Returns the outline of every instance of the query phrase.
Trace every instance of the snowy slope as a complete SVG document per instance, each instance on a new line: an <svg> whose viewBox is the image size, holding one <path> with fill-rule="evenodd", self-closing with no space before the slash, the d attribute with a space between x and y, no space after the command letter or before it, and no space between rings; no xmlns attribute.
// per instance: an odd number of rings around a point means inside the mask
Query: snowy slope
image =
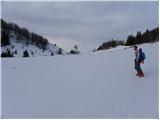
<svg viewBox="0 0 160 120"><path fill-rule="evenodd" d="M1 52L5 52L8 48L12 53L13 51L14 57L21 57L23 56L23 52L26 50L28 51L29 55L29 57L42 56L51 56L52 52L54 54L52 55L57 55L59 51L60 48L62 51L63 56L65 54L66 54L68 53L54 44L50 43L48 43L46 50L42 51L44 50L39 48L35 45L30 45L32 44L25 45L27 44L20 42L19 44L17 41L17 37L15 33L13 32L11 32L10 37L10 45L4 46L6 47L1 47ZM16 55L15 52L15 51L17 51ZM32 53L33 51L33 55Z"/></svg>
<svg viewBox="0 0 160 120"><path fill-rule="evenodd" d="M159 111L158 110L158 70L159 72L158 63L158 42L153 44L145 44L140 46L145 51L146 55L145 65L141 65L145 75L145 78L139 78L135 76L134 63L134 51L130 48L126 49L120 48L116 50L110 51L105 50L89 54L72 55L66 56L46 57L24 58L2 58L2 117L5 118L158 118Z"/></svg>

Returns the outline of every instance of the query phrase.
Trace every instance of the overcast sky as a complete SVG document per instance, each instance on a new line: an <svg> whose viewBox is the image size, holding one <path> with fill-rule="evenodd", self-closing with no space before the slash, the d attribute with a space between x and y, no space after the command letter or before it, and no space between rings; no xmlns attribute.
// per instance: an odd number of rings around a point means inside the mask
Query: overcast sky
<svg viewBox="0 0 160 120"><path fill-rule="evenodd" d="M127 36L132 33L135 34L137 30L144 32L147 28L152 29L158 26L158 1L152 2L107 2L109 1L103 2L45 2L22 2L2 2L2 18L8 22L13 22L17 24L22 27L25 27L32 31L42 35L52 41L62 44L69 44L72 42L80 42L93 43L98 42L100 43L112 39L112 38L117 39L121 39L126 40Z"/></svg>

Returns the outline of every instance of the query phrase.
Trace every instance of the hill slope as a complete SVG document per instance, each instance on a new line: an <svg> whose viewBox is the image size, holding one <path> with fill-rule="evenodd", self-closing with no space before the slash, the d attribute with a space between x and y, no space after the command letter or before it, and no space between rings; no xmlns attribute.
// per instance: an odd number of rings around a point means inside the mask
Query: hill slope
<svg viewBox="0 0 160 120"><path fill-rule="evenodd" d="M27 51L29 57L40 56L52 56L57 54L61 54L62 55L68 53L62 49L54 44L50 43L47 39L35 33L28 31L29 30L25 28L21 28L16 24L12 23L8 23L1 19L1 56L4 57L21 57L24 55L24 51Z"/></svg>
<svg viewBox="0 0 160 120"><path fill-rule="evenodd" d="M140 46L145 51L146 55L145 65L141 65L145 75L145 78L139 78L135 76L134 63L134 52L132 48L122 49L118 49L107 51L100 51L96 53L72 56L41 57L33 58L16 58L12 59L4 58L2 60L2 118L158 118L158 47L158 42L153 44L145 44Z"/></svg>

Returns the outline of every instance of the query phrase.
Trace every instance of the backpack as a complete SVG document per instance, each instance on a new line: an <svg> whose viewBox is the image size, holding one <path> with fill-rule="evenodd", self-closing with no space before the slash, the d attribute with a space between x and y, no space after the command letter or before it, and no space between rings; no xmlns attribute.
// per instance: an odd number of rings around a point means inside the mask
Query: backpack
<svg viewBox="0 0 160 120"><path fill-rule="evenodd" d="M145 57L145 53L141 51L140 54L139 58L141 61L145 61L143 60L147 57Z"/></svg>

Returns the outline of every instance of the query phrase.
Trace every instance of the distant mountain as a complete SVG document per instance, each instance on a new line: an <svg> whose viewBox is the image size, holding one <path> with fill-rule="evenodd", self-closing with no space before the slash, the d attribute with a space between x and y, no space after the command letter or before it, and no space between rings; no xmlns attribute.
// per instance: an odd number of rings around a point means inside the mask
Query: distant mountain
<svg viewBox="0 0 160 120"><path fill-rule="evenodd" d="M59 47L54 44L50 43L47 39L35 33L30 32L28 29L19 27L17 24L13 23L8 23L5 21L1 19L1 57L26 57L43 56L49 56L58 55L56 54L63 55L68 53L66 51Z"/></svg>

